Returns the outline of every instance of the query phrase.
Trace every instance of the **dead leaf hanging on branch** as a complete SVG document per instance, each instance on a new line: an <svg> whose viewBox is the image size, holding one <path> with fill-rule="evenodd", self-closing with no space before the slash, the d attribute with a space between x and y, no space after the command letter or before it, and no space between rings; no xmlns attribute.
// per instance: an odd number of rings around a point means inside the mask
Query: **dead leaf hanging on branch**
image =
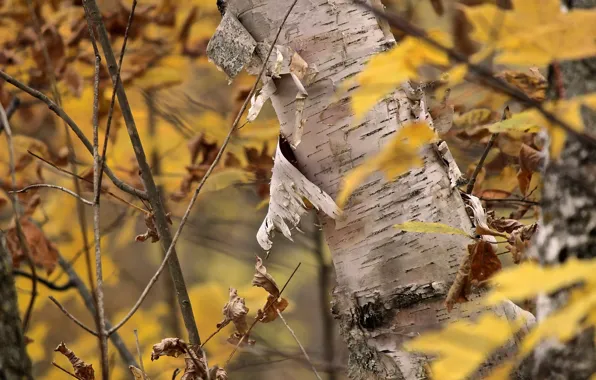
<svg viewBox="0 0 596 380"><path fill-rule="evenodd" d="M260 287L266 290L269 294L266 304L263 309L259 309L257 313L257 318L260 322L265 323L271 322L277 318L278 313L286 309L288 305L288 301L284 298L280 298L280 291L278 286L272 276L266 272L267 270L260 257L257 256L255 267L255 273L253 277L252 284L254 286Z"/></svg>
<svg viewBox="0 0 596 380"><path fill-rule="evenodd" d="M201 346L192 346L178 338L165 338L160 343L153 345L151 356L152 361L157 360L162 356L169 356L177 358L181 355L185 355L185 366L184 373L180 380L203 380L208 378L207 368L204 357L198 353L202 352Z"/></svg>
<svg viewBox="0 0 596 380"><path fill-rule="evenodd" d="M135 241L139 242L143 242L150 238L152 243L158 242L160 239L155 224L155 217L153 213L146 213L144 216L144 220L148 230L144 233L136 236ZM173 223L171 219L171 213L168 212L166 215L167 220L170 225Z"/></svg>
<svg viewBox="0 0 596 380"><path fill-rule="evenodd" d="M74 369L74 373L79 379L84 380L95 380L94 371L91 364L86 363L77 356L62 342L54 349L55 352L59 352L68 358Z"/></svg>

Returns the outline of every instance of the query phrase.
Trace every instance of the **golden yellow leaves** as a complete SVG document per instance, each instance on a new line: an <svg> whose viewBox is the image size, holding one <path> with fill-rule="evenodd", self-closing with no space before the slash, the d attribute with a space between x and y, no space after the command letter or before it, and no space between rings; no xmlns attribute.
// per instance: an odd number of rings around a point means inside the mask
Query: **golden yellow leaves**
<svg viewBox="0 0 596 380"><path fill-rule="evenodd" d="M360 86L352 94L352 103L355 119L358 120L379 101L396 87L407 80L416 78L418 68L424 64L433 64L444 65L448 63L448 59L445 53L440 52L414 37L407 37L390 51L376 55L370 60L365 69L345 84L344 89L356 85ZM447 37L439 32L429 32L430 37L445 44Z"/></svg>
<svg viewBox="0 0 596 380"><path fill-rule="evenodd" d="M496 286L488 295L485 302L490 305L497 305L507 300L522 301L547 293L551 293L573 285L578 285L571 290L567 304L547 317L532 329L522 341L517 357L505 363L491 378L507 378L509 372L544 339L555 338L562 342L568 341L586 328L596 325L596 283L593 274L596 269L596 260L579 260L572 258L562 265L554 267L543 267L537 263L528 261L512 268L502 271L490 280ZM441 356L431 365L434 379L465 379L493 352L512 338L519 328L522 321L512 323L486 312L473 324L459 322L449 325L439 332L427 333L407 343L406 349Z"/></svg>
<svg viewBox="0 0 596 380"><path fill-rule="evenodd" d="M382 151L375 156L368 159L361 165L349 172L344 178L343 185L336 202L341 207L345 204L348 198L361 183L370 175L378 170L383 171L388 179L393 179L410 169L415 167L419 167L423 165L422 159L419 156L419 150L425 145L435 140L436 136L427 123L421 122L410 122L398 131L393 139L383 147Z"/></svg>
<svg viewBox="0 0 596 380"><path fill-rule="evenodd" d="M483 56L487 55L487 50L496 52L496 63L519 65L542 65L547 64L554 60L578 59L596 54L596 41L593 37L596 33L596 12L578 9L574 9L565 14L561 12L559 0L513 0L513 10L502 10L492 4L462 8L475 29L471 37L486 46L476 55Z"/></svg>
<svg viewBox="0 0 596 380"><path fill-rule="evenodd" d="M521 323L512 325L506 320L490 314L483 314L475 324L465 321L459 321L449 325L439 332L426 333L406 343L405 348L409 350L439 355L439 359L435 360L430 366L433 379L450 380L467 379L489 355L508 341L512 335L521 327Z"/></svg>
<svg viewBox="0 0 596 380"><path fill-rule="evenodd" d="M460 229L441 223L423 222L419 222L411 221L400 224L394 225L395 228L405 231L411 232L432 233L436 233L458 235L462 235L470 237L470 234Z"/></svg>

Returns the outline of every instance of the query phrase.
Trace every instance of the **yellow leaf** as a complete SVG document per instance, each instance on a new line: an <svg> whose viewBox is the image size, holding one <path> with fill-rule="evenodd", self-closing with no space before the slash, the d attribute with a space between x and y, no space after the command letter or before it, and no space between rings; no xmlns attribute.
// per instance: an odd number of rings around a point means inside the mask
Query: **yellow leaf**
<svg viewBox="0 0 596 380"><path fill-rule="evenodd" d="M436 138L436 134L432 130L427 123L421 122L412 122L400 129L392 140L384 146L381 152L375 156L368 159L361 165L352 170L345 176L342 187L337 199L337 203L341 207L345 204L348 198L353 192L369 175L378 170L382 170L387 178L391 180L414 167L419 167L423 165L422 159L418 156L419 149L424 145L429 143Z"/></svg>
<svg viewBox="0 0 596 380"><path fill-rule="evenodd" d="M493 112L489 109L483 108L478 108L480 109L475 109L458 116L454 121L454 126L460 129L470 128L485 124L490 121Z"/></svg>
<svg viewBox="0 0 596 380"><path fill-rule="evenodd" d="M588 281L595 282L593 274L596 270L596 260L579 260L571 258L561 266L545 267L533 262L525 262L519 265L502 271L492 279L492 283L496 285L496 289L492 291L487 297L486 302L490 304L497 304L507 299L514 302L531 298L536 296L541 293L549 293L564 287L584 281Z"/></svg>
<svg viewBox="0 0 596 380"><path fill-rule="evenodd" d="M574 9L566 13L561 13L559 0L515 0L513 10L501 10L496 5L490 4L473 7L462 7L474 29L472 39L491 47L483 49L483 55L486 55L486 50L494 50L496 54L495 62L504 64L517 65L542 65L547 64L554 60L564 60L577 59L596 55L596 41L593 37L596 33L596 13L590 10ZM567 42L574 41L573 45Z"/></svg>
<svg viewBox="0 0 596 380"><path fill-rule="evenodd" d="M571 299L565 306L549 315L546 319L543 320L523 339L519 355L524 356L530 353L538 343L547 338L556 338L562 342L566 342L574 337L585 328L581 323L587 314L596 307L596 289L592 288L587 290L579 289L574 290L571 295Z"/></svg>
<svg viewBox="0 0 596 380"><path fill-rule="evenodd" d="M425 333L403 345L407 350L421 352L425 354L435 354L440 357L431 363L431 368L434 378L444 380L460 380L467 379L488 356L508 341L521 327L521 321L513 323L489 313L485 313L479 317L476 323L472 323L465 321L458 321L448 325L440 331Z"/></svg>
<svg viewBox="0 0 596 380"><path fill-rule="evenodd" d="M394 225L394 227L404 231L412 232L429 233L436 233L456 235L462 235L466 236L471 237L470 234L458 228L453 227L442 223L428 222L421 222L412 221Z"/></svg>
<svg viewBox="0 0 596 380"><path fill-rule="evenodd" d="M511 118L494 123L489 126L488 129L491 133L500 133L504 132L509 133L532 133L539 132L544 125L544 118L535 110L530 110L513 115Z"/></svg>
<svg viewBox="0 0 596 380"><path fill-rule="evenodd" d="M435 49L414 37L407 37L390 51L372 57L363 71L344 84L344 90L355 85L359 86L352 94L352 104L355 122L359 120L380 100L406 80L416 78L418 68L425 64L447 65L448 61L446 54ZM445 44L446 35L437 31L431 31L428 36Z"/></svg>

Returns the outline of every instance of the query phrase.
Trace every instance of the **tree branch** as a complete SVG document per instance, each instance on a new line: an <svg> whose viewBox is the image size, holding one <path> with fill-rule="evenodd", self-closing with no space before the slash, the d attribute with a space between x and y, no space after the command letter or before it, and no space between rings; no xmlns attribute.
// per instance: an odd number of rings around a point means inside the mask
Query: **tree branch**
<svg viewBox="0 0 596 380"><path fill-rule="evenodd" d="M9 193L25 193L29 190L37 188L50 188L59 190L64 192L74 197L83 203L92 206L94 203L86 199L72 191L61 186L49 184L33 184L21 189L17 190L9 191Z"/></svg>
<svg viewBox="0 0 596 380"><path fill-rule="evenodd" d="M69 312L65 309L65 307L58 302L53 296L49 296L49 298L64 314L76 324L82 328L89 333L95 336L98 336L98 333L94 331L88 327Z"/></svg>

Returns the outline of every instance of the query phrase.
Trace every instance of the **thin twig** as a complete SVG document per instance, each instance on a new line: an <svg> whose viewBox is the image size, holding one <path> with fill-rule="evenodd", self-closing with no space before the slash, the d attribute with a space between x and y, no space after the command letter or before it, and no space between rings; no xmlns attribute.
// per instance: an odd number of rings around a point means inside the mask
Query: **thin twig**
<svg viewBox="0 0 596 380"><path fill-rule="evenodd" d="M113 84L116 86L116 92L129 137L137 160L141 178L147 191L147 199L151 206L151 210L153 214L158 235L164 250L173 245L167 216L158 190L150 168L128 99L122 83L117 81L117 74L118 66L112 48L110 39L102 18L101 13L95 0L83 0L83 5L87 21L96 31L98 40L102 48ZM185 282L182 270L175 251L167 262L172 280L174 282L179 305L184 322L189 336L189 340L192 345L200 345L200 337L192 309L192 305Z"/></svg>
<svg viewBox="0 0 596 380"><path fill-rule="evenodd" d="M50 188L59 190L64 192L74 197L85 204L93 206L93 203L72 191L61 186L50 184L33 184L21 189L12 191L9 191L9 193L25 193L29 190L37 188Z"/></svg>
<svg viewBox="0 0 596 380"><path fill-rule="evenodd" d="M146 380L146 376L143 362L142 358L142 354L137 329L133 330L135 336L136 346L139 360L140 368L142 375L143 380Z"/></svg>
<svg viewBox="0 0 596 380"><path fill-rule="evenodd" d="M305 349L292 329L289 325L285 320L281 313L277 308L276 311L280 319L284 324L293 337L296 342L300 348L305 358L310 365L315 375L318 380L322 380L315 367Z"/></svg>
<svg viewBox="0 0 596 380"><path fill-rule="evenodd" d="M27 150L28 153L48 165L61 172L74 177L89 184L93 185L93 182L79 175L75 175L75 174L65 169L59 167L53 163L29 150ZM101 189L102 193L105 193L111 196L117 200L145 214L149 214L149 211L146 210L127 201L121 197L110 191L106 189Z"/></svg>
<svg viewBox="0 0 596 380"><path fill-rule="evenodd" d="M41 92L32 88L17 80L5 72L0 69L0 78L4 80L19 89L40 100L47 105L50 110L67 123L70 128L77 136L81 141L89 152L92 153L93 149L91 143L82 131L74 121L63 109ZM114 184L123 191L142 199L147 199L147 195L145 191L139 190L119 179L111 169L106 164L105 172Z"/></svg>
<svg viewBox="0 0 596 380"><path fill-rule="evenodd" d="M83 300L85 305L94 317L96 314L95 303L93 297L73 267L60 254L58 257L58 263L67 275L70 281L74 282L79 294ZM123 360L126 364L138 367L138 365L134 356L128 349L128 348L118 333L115 333L110 336L111 343L115 346ZM110 322L106 319L106 329L112 328Z"/></svg>
<svg viewBox="0 0 596 380"><path fill-rule="evenodd" d="M255 92L261 77L265 70L268 59L271 54L286 21L298 0L294 0L281 23L275 38L272 43L259 74L251 90L247 96L236 117L226 137L223 142L217 155L195 190L187 208L182 218L179 226L169 246L166 254L160 266L129 313L125 316L123 320L116 325L109 333L116 331L133 315L147 296L151 288L158 278L170 257L174 255L174 247L189 216L192 208L203 186L215 167L219 162L227 145L243 114L247 107L249 101ZM191 340L191 344L196 344L200 345L200 339L196 343Z"/></svg>
<svg viewBox="0 0 596 380"><path fill-rule="evenodd" d="M102 163L99 153L99 94L101 57L97 47L94 32L90 24L88 24L90 38L94 52L95 60L93 95L92 121L93 127L93 195L93 226L95 246L95 258L96 278L97 284L96 288L97 310L97 328L99 335L102 365L102 376L103 380L107 380L109 376L108 335L105 325L105 313L103 283L103 272L101 256L100 210L100 199L101 193L100 170Z"/></svg>
<svg viewBox="0 0 596 380"><path fill-rule="evenodd" d="M490 199L490 198L479 197L480 200L488 202L501 202L520 203L524 203L534 205L540 205L540 203L538 202L525 199L511 198Z"/></svg>
<svg viewBox="0 0 596 380"><path fill-rule="evenodd" d="M37 273L26 238L24 234L20 219L21 218L18 198L16 195L8 193L13 207L15 224L20 246L23 252L32 274L32 291L30 300L23 319L23 332L25 333L28 328L37 294ZM11 183L13 188L16 188L16 178L15 155L14 146L12 136L12 132L5 109L0 102L0 120L4 127L6 137L8 146L9 156L9 165L11 177Z"/></svg>
<svg viewBox="0 0 596 380"><path fill-rule="evenodd" d="M65 315L79 326L89 333L95 336L98 336L98 333L94 331L79 320L64 308L64 306L59 303L53 296L49 296L49 298Z"/></svg>
<svg viewBox="0 0 596 380"><path fill-rule="evenodd" d="M124 35L123 43L121 49L117 71L116 79L113 85L110 106L108 111L106 129L101 157L101 162L105 164L107 150L115 103L116 93L116 89L121 80L120 74L122 67L131 25L133 20L137 3L137 0L133 0ZM101 165L99 175L99 187L101 188L102 179L103 175L104 165Z"/></svg>
<svg viewBox="0 0 596 380"><path fill-rule="evenodd" d="M44 285L48 288L55 291L65 291L74 287L75 287L75 283L70 280L63 285L58 285L53 282L47 280L42 278L37 278L38 282ZM34 279L31 273L27 272L17 269L12 269L12 275L24 277L30 279Z"/></svg>
<svg viewBox="0 0 596 380"><path fill-rule="evenodd" d="M83 379L77 376L73 373L62 367L55 362L53 361L50 363L55 366L57 368L61 370L72 377L79 380L83 380Z"/></svg>
<svg viewBox="0 0 596 380"><path fill-rule="evenodd" d="M254 326L260 321L257 315L249 328L246 333L243 334L241 338L238 342L233 350L228 357L223 367L227 367L232 358L246 337L248 337ZM280 297L287 286L301 265L301 263L298 264L282 288L279 293L278 297ZM266 305L262 313L266 313L270 307L274 306L274 302L271 302Z"/></svg>
<svg viewBox="0 0 596 380"><path fill-rule="evenodd" d="M399 29L407 34L418 38L430 45L434 48L447 54L448 57L459 63L466 64L470 70L484 80L486 85L496 91L509 96L519 101L530 108L536 109L550 122L557 125L566 131L569 135L596 146L596 138L590 134L578 131L564 121L560 119L554 114L546 110L540 102L531 98L521 90L511 86L506 82L498 77L489 69L480 65L470 62L467 56L445 46L433 39L429 37L426 31L412 24L403 18L395 14L387 13L372 6L362 0L351 0L356 4L372 12L376 15L388 21L391 26Z"/></svg>
<svg viewBox="0 0 596 380"><path fill-rule="evenodd" d="M19 98L15 96L14 96L5 111L6 111L7 119L10 120L12 116L16 111L21 103ZM0 135L4 129L4 125L3 122L0 122Z"/></svg>

